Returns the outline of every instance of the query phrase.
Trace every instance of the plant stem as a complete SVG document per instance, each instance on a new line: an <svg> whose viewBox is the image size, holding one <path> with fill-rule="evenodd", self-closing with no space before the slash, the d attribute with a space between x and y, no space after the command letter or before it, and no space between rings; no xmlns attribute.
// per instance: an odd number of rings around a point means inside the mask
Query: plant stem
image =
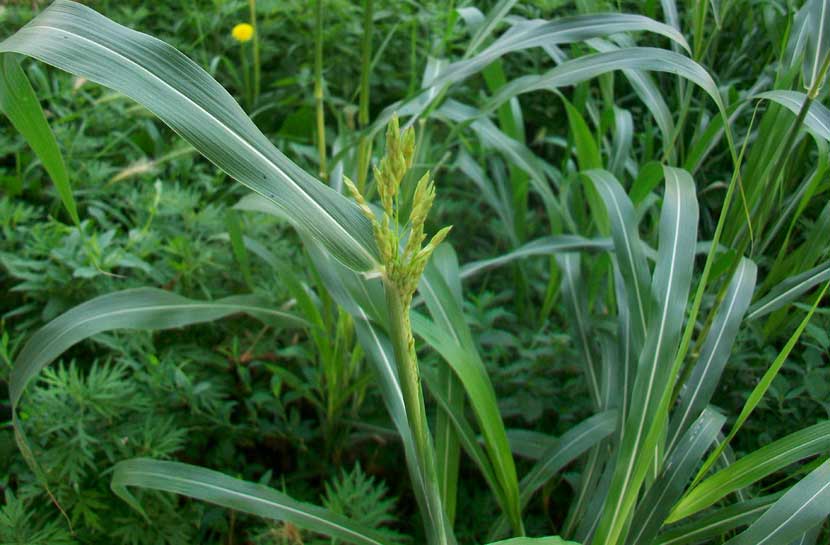
<svg viewBox="0 0 830 545"><path fill-rule="evenodd" d="M323 60L323 37L322 33L323 23L323 0L317 0L315 14L315 63L314 70L315 74L314 95L316 106L317 144L319 159L319 174L322 180L327 180L327 175L325 125L323 95L322 64Z"/></svg>
<svg viewBox="0 0 830 545"><path fill-rule="evenodd" d="M361 73L359 103L358 124L360 129L365 129L369 123L369 107L370 91L369 80L371 69L371 59L373 24L373 0L364 0L363 11L363 37L361 49ZM368 174L372 145L371 138L365 134L360 137L358 152L358 189L364 193Z"/></svg>
<svg viewBox="0 0 830 545"><path fill-rule="evenodd" d="M424 462L427 457L431 458L430 437L427 420L423 392L421 385L417 359L409 316L411 297L401 293L400 288L386 278L384 284L389 312L389 331L395 355L398 373L407 413L407 419L412 430L422 469L428 474L429 469Z"/></svg>
<svg viewBox="0 0 830 545"><path fill-rule="evenodd" d="M251 107L259 99L261 75L260 56L259 35L257 28L256 5L256 0L249 0L250 23L253 28L253 85Z"/></svg>

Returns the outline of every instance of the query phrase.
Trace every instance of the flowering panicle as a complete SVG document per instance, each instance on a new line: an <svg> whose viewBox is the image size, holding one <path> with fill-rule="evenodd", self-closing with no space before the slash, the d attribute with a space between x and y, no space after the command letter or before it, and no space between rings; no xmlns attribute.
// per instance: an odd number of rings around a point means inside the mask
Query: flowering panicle
<svg viewBox="0 0 830 545"><path fill-rule="evenodd" d="M386 133L386 153L374 170L374 176L383 212L380 218L376 216L353 182L345 177L345 183L366 217L372 221L375 239L377 244L385 277L398 291L408 304L417 287L418 281L433 251L447 237L450 227L446 227L438 231L426 246L421 247L426 237L424 228L427 217L435 198L435 187L428 171L417 183L407 224L409 228L408 235L400 226L398 198L402 181L413 164L415 152L415 133L412 127L400 131L397 115L389 123Z"/></svg>

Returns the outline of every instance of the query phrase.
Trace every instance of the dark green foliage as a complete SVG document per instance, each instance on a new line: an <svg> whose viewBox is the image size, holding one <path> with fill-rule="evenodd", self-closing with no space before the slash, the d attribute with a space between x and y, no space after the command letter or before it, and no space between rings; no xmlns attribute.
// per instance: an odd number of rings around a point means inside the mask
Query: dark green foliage
<svg viewBox="0 0 830 545"><path fill-rule="evenodd" d="M8 122L0 122L0 491L0 544L331 544L314 534L164 493L138 492L151 524L110 491L111 467L134 456L187 462L267 485L349 517L381 532L390 543L421 543L420 521L400 446L349 315L336 304L297 233L285 222L265 214L233 213L246 248L229 228L229 210L248 194L143 108L115 92L28 60L22 66L40 99L67 165L82 223L74 226L39 160ZM440 192L425 230L454 225L450 238L462 264L505 254L538 237L565 234L607 237L580 172L589 166L611 167L635 202L642 239L656 249L662 192L660 162L681 166L694 173L701 215L699 241L713 237L734 164L723 136L711 135L719 120L714 104L690 84L664 74L652 76L678 127L671 149L631 82L618 72L553 93L525 94L485 118L529 154L555 199L554 206L532 187L530 169L513 149L488 140L481 126L441 109L418 127L418 151L406 187L430 168ZM594 411L561 287L561 269L549 255L464 278L463 310L508 426L560 436ZM233 42L229 29L249 16L247 0L111 1L90 4L113 20L162 38L194 59L234 95L270 140L307 172L318 172L314 117L313 11L307 1L258 0L256 10L262 45L263 86L258 100L249 101L246 82L248 46ZM830 222L827 143L800 131L777 172L772 167L794 115L771 102L746 102L731 122L738 143L749 132L740 192L732 203L722 241L733 250L716 262L695 331L692 352L730 272L735 251L758 263L762 295L785 278L830 260L824 229ZM72 348L28 390L19 413L49 482L48 492L38 483L14 444L7 386L14 359L34 331L63 312L99 294L148 285L203 300L253 292L301 315L312 325L302 330L283 330L240 315L217 323L155 333L122 331L101 334ZM693 49L692 56L712 73L728 104L736 105L758 90L801 89L801 75L788 64L786 41L797 2L722 1L680 2L680 25ZM374 121L389 105L416 94L430 58L461 60L474 33L472 7L486 14L497 2L400 2L375 0L370 117ZM830 416L830 317L825 302L733 445L736 457ZM329 161L357 180L357 140L371 136L357 121L363 24L361 2L325 0L324 79ZM803 317L803 308L788 308L753 322L741 331L713 402L733 422L760 377ZM495 60L486 73L454 84L445 96L476 114L504 82L553 69L561 60L536 47ZM569 526L569 507L579 492L584 464L570 463L535 496L524 513L529 535L561 532ZM500 511L473 465L462 452L456 533L461 543L483 542ZM616 297L610 258L586 252L581 263L597 348L615 334ZM532 19L605 11L641 13L663 21L662 2L537 0L517 3L510 15ZM14 32L47 4L38 0L0 5L0 39ZM773 475L748 491L753 496L776 492L814 467L808 463ZM668 47L664 37L636 35L637 45ZM422 362L434 369L440 358L418 341ZM594 50L582 42L561 48L571 58ZM481 169L478 181L463 156ZM533 462L520 460L520 478ZM374 161L380 156L380 138L375 138ZM827 85L816 101L827 105ZM625 119L634 130L625 140Z"/></svg>

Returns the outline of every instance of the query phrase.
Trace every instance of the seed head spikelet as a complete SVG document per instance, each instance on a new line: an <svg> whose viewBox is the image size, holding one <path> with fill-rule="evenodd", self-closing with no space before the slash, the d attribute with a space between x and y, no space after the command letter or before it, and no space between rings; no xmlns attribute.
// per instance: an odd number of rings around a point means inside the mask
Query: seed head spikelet
<svg viewBox="0 0 830 545"><path fill-rule="evenodd" d="M415 186L408 223L408 236L401 224L399 213L399 196L403 181L414 162L416 144L414 128L410 127L401 132L397 115L393 115L386 131L386 154L373 169L375 181L383 212L377 215L369 206L364 197L352 181L344 177L345 184L366 217L371 220L384 274L389 284L399 293L404 307L408 310L413 295L417 288L420 277L433 251L446 237L450 229L446 227L435 234L427 245L422 246L426 239L425 224L436 195L435 187L430 172L425 173Z"/></svg>

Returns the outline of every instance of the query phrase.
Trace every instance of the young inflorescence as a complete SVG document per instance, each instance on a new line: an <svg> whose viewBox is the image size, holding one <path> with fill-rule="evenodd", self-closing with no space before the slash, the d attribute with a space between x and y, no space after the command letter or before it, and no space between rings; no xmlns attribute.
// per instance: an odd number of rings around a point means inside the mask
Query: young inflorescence
<svg viewBox="0 0 830 545"><path fill-rule="evenodd" d="M381 271L386 280L402 295L406 307L417 288L419 279L433 251L445 238L452 227L444 227L435 234L426 246L421 247L426 237L424 225L435 198L435 187L428 170L419 180L414 191L411 210L407 224L401 227L399 213L399 194L402 181L412 166L415 153L415 134L412 126L400 132L398 117L394 115L387 128L386 137L386 152L379 165L374 167L374 175L383 213L379 219L351 179L345 178L345 183L367 218L371 220L380 256Z"/></svg>

